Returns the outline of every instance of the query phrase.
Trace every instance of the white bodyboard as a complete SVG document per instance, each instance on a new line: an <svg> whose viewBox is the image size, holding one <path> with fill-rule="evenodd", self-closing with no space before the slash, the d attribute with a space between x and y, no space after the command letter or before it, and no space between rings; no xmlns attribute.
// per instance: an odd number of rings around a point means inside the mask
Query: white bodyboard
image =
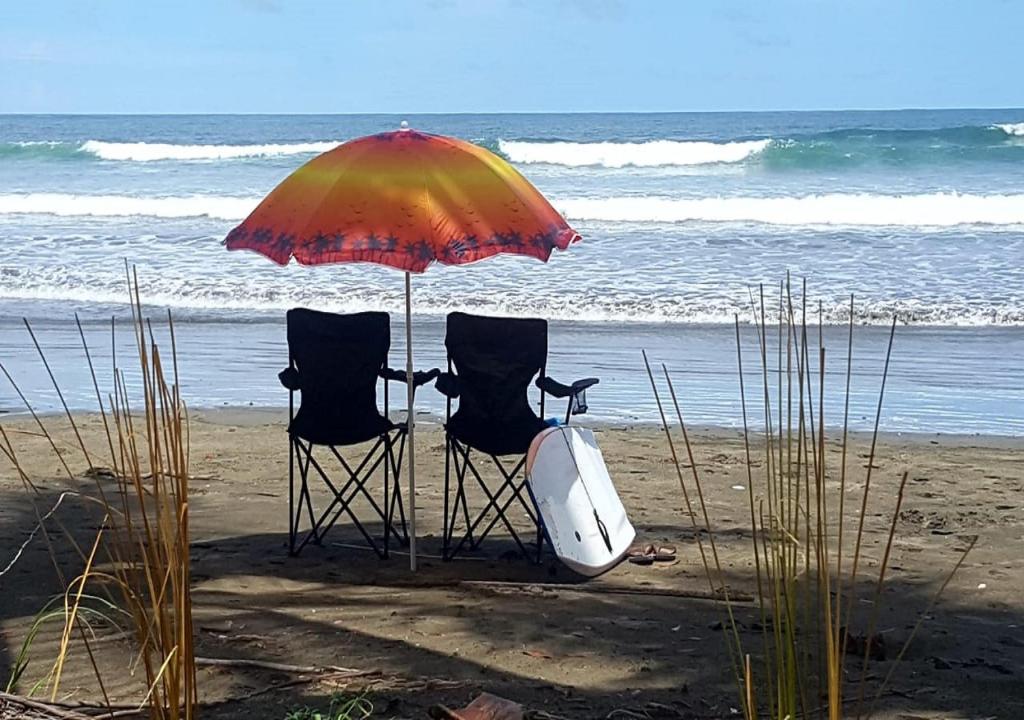
<svg viewBox="0 0 1024 720"><path fill-rule="evenodd" d="M584 428L563 426L545 429L533 440L527 457L526 476L549 540L557 557L578 573L588 576L598 575L618 563L634 542L635 533L612 482L592 431Z"/></svg>

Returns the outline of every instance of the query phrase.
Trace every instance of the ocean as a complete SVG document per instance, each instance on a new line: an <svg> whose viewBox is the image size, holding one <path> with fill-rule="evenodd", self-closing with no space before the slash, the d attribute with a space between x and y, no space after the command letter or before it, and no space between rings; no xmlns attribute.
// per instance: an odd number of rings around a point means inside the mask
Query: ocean
<svg viewBox="0 0 1024 720"><path fill-rule="evenodd" d="M283 311L298 305L340 312L385 308L396 316L394 354L401 349L402 275L394 270L363 265L283 269L252 253L227 253L220 244L227 232L297 165L351 137L397 128L404 118L416 129L464 137L503 155L531 180L583 236L584 242L542 264L524 258L498 258L467 267L436 266L414 280L418 364L440 362L444 314L452 310L545 317L552 321L552 366L559 373L603 377L590 402L597 418L613 421L653 421L657 416L638 350L644 346L679 373L684 405L693 422L735 426L739 421L733 318L738 314L752 346L751 301L763 283L776 307L780 279L806 280L813 323L822 318L837 390L842 386L849 295L854 293L855 353L854 427L872 423L889 323L895 313L898 327L883 430L1024 435L1024 109L858 112L361 116L0 116L0 359L42 410L59 406L20 319L35 326L75 408L94 407L73 315L78 312L101 360L109 340L109 317L126 317L124 259L137 266L145 303L174 313L182 346L185 397L195 406L234 405L281 406L287 401L274 376L285 360ZM20 410L16 392L0 380L0 409ZM423 409L437 412L440 402L430 390L422 394ZM829 425L842 421L838 412L826 407Z"/></svg>

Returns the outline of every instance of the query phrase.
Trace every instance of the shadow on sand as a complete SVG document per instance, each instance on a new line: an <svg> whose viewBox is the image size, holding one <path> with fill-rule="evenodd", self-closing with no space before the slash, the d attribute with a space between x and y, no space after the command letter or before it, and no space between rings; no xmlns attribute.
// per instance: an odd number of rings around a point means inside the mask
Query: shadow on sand
<svg viewBox="0 0 1024 720"><path fill-rule="evenodd" d="M537 567L509 552L515 545L500 535L486 544L486 557L449 563L425 556L416 575L410 574L405 557L397 555L386 561L350 546L361 544L351 528L338 527L323 546L309 546L299 557L287 557L285 534L263 533L223 537L192 544L197 653L206 657L254 659L304 665L337 665L381 672L347 689L351 692L365 686L382 717L422 717L430 704L462 705L484 690L566 717L605 717L621 708L646 717L728 717L738 705L722 636L720 608L708 600L655 594L661 589L706 591L706 581L685 532L669 525L656 530L679 541L683 562L665 569L622 566L596 580L585 581L549 559ZM908 652L879 708L881 717L903 712L1011 717L1024 698L1019 668L1024 667L1023 617L1018 611L952 596L942 601ZM311 683L284 686L295 676L255 668L201 668L204 699L217 701L283 685L249 700L215 704L203 713L205 717L279 718L296 705L326 706L331 685ZM0 583L0 678L5 681L29 620L60 588L45 540L38 536ZM893 657L936 589L934 583L912 583L896 578L884 592L880 624L889 656L868 669L871 687L889 671ZM28 494L8 492L0 514L3 563L37 522ZM93 540L99 519L78 500L59 515L73 538L83 546ZM756 604L745 603L738 614L741 634L753 653L761 646ZM71 578L82 564L51 522L57 565ZM42 634L33 651L35 674L52 660L56 630ZM107 644L104 668L125 668L129 655L124 644ZM728 568L732 588L751 588L754 581L749 568ZM41 513L53 506L60 492L44 487L34 501ZM97 697L88 673L80 672L69 680L87 688L80 696ZM421 542L421 553L437 555L438 541L429 537ZM465 581L521 582L522 586L482 587ZM861 658L849 658L851 678L859 677ZM862 603L872 593L867 584L858 592ZM126 698L133 691L127 679L121 689Z"/></svg>

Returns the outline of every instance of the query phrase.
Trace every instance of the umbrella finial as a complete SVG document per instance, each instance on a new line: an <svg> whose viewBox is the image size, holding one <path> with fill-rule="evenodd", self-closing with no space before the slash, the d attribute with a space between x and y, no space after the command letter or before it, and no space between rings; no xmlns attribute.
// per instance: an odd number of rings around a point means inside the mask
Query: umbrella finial
<svg viewBox="0 0 1024 720"><path fill-rule="evenodd" d="M409 124L407 120L402 120L400 123L400 130L404 131L408 131L410 128Z"/></svg>

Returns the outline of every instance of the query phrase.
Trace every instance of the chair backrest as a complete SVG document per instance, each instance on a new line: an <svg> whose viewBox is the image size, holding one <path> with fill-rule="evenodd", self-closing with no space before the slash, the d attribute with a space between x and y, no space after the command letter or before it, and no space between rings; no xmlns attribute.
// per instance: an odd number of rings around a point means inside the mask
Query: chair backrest
<svg viewBox="0 0 1024 720"><path fill-rule="evenodd" d="M526 418L537 418L529 403L528 391L531 380L544 371L547 357L547 322L541 319L501 318L452 313L447 316L446 346L449 360L459 377L459 415L479 418L485 424L508 422Z"/></svg>
<svg viewBox="0 0 1024 720"><path fill-rule="evenodd" d="M299 375L302 393L301 405L292 425L303 434L319 435L318 430L357 425L369 419L379 419L376 390L379 371L386 365L390 346L390 316L383 312L370 312L342 315L299 308L287 312L287 330L290 358Z"/></svg>

